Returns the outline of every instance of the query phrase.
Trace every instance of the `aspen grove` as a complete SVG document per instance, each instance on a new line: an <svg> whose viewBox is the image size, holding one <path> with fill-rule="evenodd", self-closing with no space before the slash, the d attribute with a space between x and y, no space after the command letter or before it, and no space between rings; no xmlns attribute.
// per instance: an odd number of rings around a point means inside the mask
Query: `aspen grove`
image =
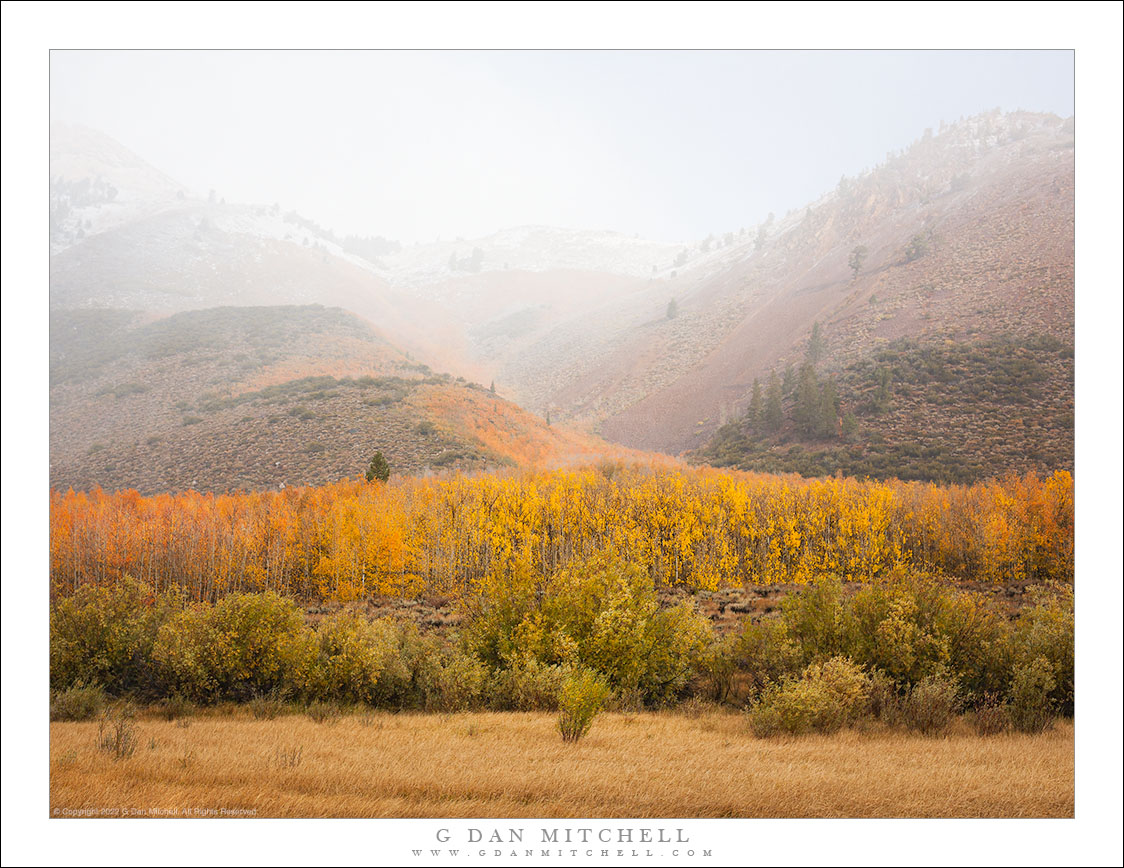
<svg viewBox="0 0 1124 868"><path fill-rule="evenodd" d="M324 486L219 494L190 491L145 497L134 491L50 492L51 594L65 596L85 584L109 585L130 576L159 592L176 587L197 601L215 601L230 593L271 590L286 596L337 601L436 593L461 597L515 569L543 576L607 552L644 570L655 585L711 590L722 586L809 582L826 573L850 582L870 581L898 566L912 566L967 580L990 582L1072 582L1074 566L1073 478L1064 471L1042 479L1033 473L965 486L833 478L815 480L724 471L604 463L581 469L435 478L394 478L388 483L345 480Z"/></svg>

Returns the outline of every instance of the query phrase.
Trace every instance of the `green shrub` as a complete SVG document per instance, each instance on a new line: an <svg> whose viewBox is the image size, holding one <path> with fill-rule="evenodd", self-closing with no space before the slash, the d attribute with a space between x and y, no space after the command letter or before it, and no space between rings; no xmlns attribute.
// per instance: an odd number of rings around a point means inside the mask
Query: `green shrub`
<svg viewBox="0 0 1124 868"><path fill-rule="evenodd" d="M540 601L537 578L524 565L495 565L490 573L460 600L460 607L467 619L465 639L470 652L491 669L507 668L514 661L526 656L540 657L551 650L542 646L543 634L541 629L532 630Z"/></svg>
<svg viewBox="0 0 1124 868"><path fill-rule="evenodd" d="M553 711L558 709L560 696L563 686L572 671L568 665L554 664L545 664L533 657L528 656L514 663L510 668L494 670L487 684L488 706L496 710L531 711Z"/></svg>
<svg viewBox="0 0 1124 868"><path fill-rule="evenodd" d="M769 685L750 709L750 725L756 735L764 738L781 732L796 735L812 732L831 733L856 720L868 708L870 681L860 666L843 657L834 657L821 664L815 663L808 666L798 678L788 677L778 684Z"/></svg>
<svg viewBox="0 0 1124 868"><path fill-rule="evenodd" d="M387 708L421 708L425 706L426 684L434 681L436 669L439 665L441 648L436 639L422 635L416 624L408 622L394 624L394 640L396 644L396 652L386 660L386 666L381 675L372 696L372 705Z"/></svg>
<svg viewBox="0 0 1124 868"><path fill-rule="evenodd" d="M855 594L850 607L856 626L852 648L858 660L878 668L898 683L913 684L930 674L937 667L947 665L950 652L947 639L934 623L934 611L939 605L933 587L913 581L911 577L896 581L875 583L861 589Z"/></svg>
<svg viewBox="0 0 1124 868"><path fill-rule="evenodd" d="M1072 716L1074 705L1074 598L1072 585L1055 584L1030 589L1031 605L1023 610L1015 625L1012 641L1012 687L1017 677L1017 669L1031 666L1041 657L1051 665L1053 683L1048 695L1058 713Z"/></svg>
<svg viewBox="0 0 1124 868"><path fill-rule="evenodd" d="M196 606L178 613L161 627L152 654L167 682L185 697L204 702L226 700L243 701L273 691L286 690L301 691L306 684L316 653L315 639L304 625L302 613L296 603L271 592L260 594L235 594L224 597L212 606Z"/></svg>
<svg viewBox="0 0 1124 868"><path fill-rule="evenodd" d="M852 721L865 712L869 701L870 681L862 666L845 657L835 657L822 664L814 664L805 671L804 677L820 681L840 705L846 722Z"/></svg>
<svg viewBox="0 0 1124 868"><path fill-rule="evenodd" d="M736 650L739 668L749 675L752 689L759 690L769 683L779 681L785 677L799 673L803 666L803 652L792 638L786 621L769 619L756 623L747 623L737 641Z"/></svg>
<svg viewBox="0 0 1124 868"><path fill-rule="evenodd" d="M769 738L786 732L805 731L804 722L796 723L789 714L786 727L785 709L776 701L777 695L771 690L767 690L752 706L747 709L750 729L757 738Z"/></svg>
<svg viewBox="0 0 1124 868"><path fill-rule="evenodd" d="M875 670L870 673L869 680L870 684L868 705L867 709L870 716L893 727L902 721L902 700L897 683L890 677L880 670Z"/></svg>
<svg viewBox="0 0 1124 868"><path fill-rule="evenodd" d="M603 553L580 565L574 565L559 572L550 583L550 593L543 605L543 634L552 645L552 657L545 662L574 663L603 673L614 690L639 689L648 704L664 704L676 698L684 689L695 670L696 663L711 641L710 625L688 602L661 611L651 576L638 567Z"/></svg>
<svg viewBox="0 0 1124 868"><path fill-rule="evenodd" d="M461 711L476 706L483 696L487 679L487 670L483 663L457 646L453 645L445 649L424 672L425 707L430 710L449 712Z"/></svg>
<svg viewBox="0 0 1124 868"><path fill-rule="evenodd" d="M79 682L64 690L51 692L50 705L50 721L81 721L90 720L101 714L109 700L101 686L93 685L87 686Z"/></svg>
<svg viewBox="0 0 1124 868"><path fill-rule="evenodd" d="M850 620L849 651L855 660L882 671L902 685L914 685L930 675L947 671L967 690L977 693L1001 688L1005 670L1004 653L1007 631L1003 618L979 595L961 592L934 577L903 570L859 590L849 602Z"/></svg>
<svg viewBox="0 0 1124 868"><path fill-rule="evenodd" d="M644 696L636 687L627 689L617 689L612 691L605 705L606 710L628 713L635 713L644 710Z"/></svg>
<svg viewBox="0 0 1124 868"><path fill-rule="evenodd" d="M657 705L675 700L685 690L711 640L710 624L687 603L661 611L652 577L638 567L605 553L569 566L548 578L538 577L525 567L502 569L487 578L465 602L470 621L467 634L468 648L492 670L521 670L513 678L542 674L526 662L532 659L547 667L585 667L603 673L614 691L640 690L648 704Z"/></svg>
<svg viewBox="0 0 1124 868"><path fill-rule="evenodd" d="M731 636L712 640L708 647L700 654L697 663L697 670L702 679L706 695L715 702L723 702L730 696L738 666L737 656L738 638Z"/></svg>
<svg viewBox="0 0 1124 868"><path fill-rule="evenodd" d="M943 673L936 673L924 678L911 688L902 706L902 719L908 728L929 736L938 735L946 729L956 716L961 704L960 689L955 680Z"/></svg>
<svg viewBox="0 0 1124 868"><path fill-rule="evenodd" d="M782 617L786 626L788 635L800 650L804 664L848 653L850 642L850 631L849 614L844 596L842 581L836 577L826 576L803 588L799 593L788 595L781 604Z"/></svg>
<svg viewBox="0 0 1124 868"><path fill-rule="evenodd" d="M983 595L960 592L938 577L902 568L864 586L848 598L839 579L826 577L786 599L781 608L784 627L775 637L754 636L749 627L744 644L759 657L790 658L794 655L785 640L795 646L797 655L805 664L842 654L872 670L881 671L900 686L909 687L938 672L948 672L968 691L975 694L1004 689L1008 666L1010 629L1003 617Z"/></svg>
<svg viewBox="0 0 1124 868"><path fill-rule="evenodd" d="M155 595L148 586L127 578L114 586L83 585L71 595L57 600L52 607L50 617L50 684L59 691L78 684L100 684L112 695L151 693L159 688L152 669L153 648L160 627L182 607L182 597L174 593Z"/></svg>
<svg viewBox="0 0 1124 868"><path fill-rule="evenodd" d="M1053 696L1057 682L1054 676L1054 666L1044 657L1038 657L1029 663L1017 665L1014 670L1009 693L1009 716L1012 727L1017 731L1027 733L1043 732L1053 724L1056 708Z"/></svg>
<svg viewBox="0 0 1124 868"><path fill-rule="evenodd" d="M379 695L379 683L385 673L397 664L400 647L398 632L394 623L386 619L371 621L357 614L340 614L323 620L317 627L318 654L310 677L309 692L317 697L345 702L372 703Z"/></svg>
<svg viewBox="0 0 1124 868"><path fill-rule="evenodd" d="M650 706L671 703L683 693L711 639L709 624L687 602L666 610L660 610L654 596L643 590L640 597L628 593L610 594L596 602L590 618L579 602L568 604L556 599L554 615L564 624L563 635L573 636L579 664L603 673L614 690L622 692L637 691Z"/></svg>
<svg viewBox="0 0 1124 868"><path fill-rule="evenodd" d="M610 692L609 685L603 676L588 669L582 669L568 676L563 682L559 697L559 705L560 713L558 725L564 741L571 742L577 741L587 733L595 716L599 713Z"/></svg>

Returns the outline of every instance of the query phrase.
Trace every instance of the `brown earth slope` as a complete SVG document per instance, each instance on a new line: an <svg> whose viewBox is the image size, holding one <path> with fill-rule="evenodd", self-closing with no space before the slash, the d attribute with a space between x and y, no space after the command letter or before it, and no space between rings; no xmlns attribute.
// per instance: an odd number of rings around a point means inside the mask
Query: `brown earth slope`
<svg viewBox="0 0 1124 868"><path fill-rule="evenodd" d="M58 488L135 488L145 493L182 489L221 490L321 483L364 474L373 452L382 451L396 474L555 464L627 452L566 427L552 426L477 384L430 371L381 339L370 325L345 310L308 306L296 307L217 308L160 318L123 311L57 311L52 318L52 377L50 422L51 486Z"/></svg>
<svg viewBox="0 0 1124 868"><path fill-rule="evenodd" d="M844 183L838 191L807 210L757 252L694 288L680 303L679 317L639 333L615 352L617 372L645 358L642 374L661 364L669 372L644 398L609 415L601 429L606 437L637 447L675 452L703 445L719 425L745 411L753 381L802 358L814 321L824 329L823 371L837 371L902 337L976 339L986 335L1049 336L1072 346L1074 299L1073 125L1048 116L986 116L928 138L868 176ZM856 276L848 262L858 246L868 249ZM608 371L600 377L619 391ZM637 375L624 372L622 384ZM696 362L699 347L709 348Z"/></svg>

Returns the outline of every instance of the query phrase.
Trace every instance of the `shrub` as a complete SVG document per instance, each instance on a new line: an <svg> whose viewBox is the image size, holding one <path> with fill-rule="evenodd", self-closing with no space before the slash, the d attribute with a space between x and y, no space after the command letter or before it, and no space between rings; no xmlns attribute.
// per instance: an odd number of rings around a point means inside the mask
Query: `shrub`
<svg viewBox="0 0 1124 868"><path fill-rule="evenodd" d="M766 695L762 696L747 710L750 727L754 735L760 738L769 738L784 732L793 731L786 728L784 713L774 700L775 696L768 690Z"/></svg>
<svg viewBox="0 0 1124 868"><path fill-rule="evenodd" d="M700 717L714 708L713 703L699 696L692 696L678 704L675 708L676 713L692 719Z"/></svg>
<svg viewBox="0 0 1124 868"><path fill-rule="evenodd" d="M633 713L642 711L644 707L644 698L642 693L635 688L613 690L605 706L606 710L618 712Z"/></svg>
<svg viewBox="0 0 1124 868"><path fill-rule="evenodd" d="M822 664L813 665L807 669L804 676L821 681L841 707L846 721L853 720L864 712L869 701L870 681L862 667L849 659L841 657L835 657Z"/></svg>
<svg viewBox="0 0 1124 868"><path fill-rule="evenodd" d="M750 724L755 734L764 737L782 732L797 735L813 731L827 733L834 732L858 718L866 709L869 699L869 680L861 667L846 658L834 657L822 664L810 664L798 678L789 677L766 688L750 710Z"/></svg>
<svg viewBox="0 0 1124 868"><path fill-rule="evenodd" d="M1005 731L1009 724L1009 709L1000 696L994 693L987 693L977 701L973 717L974 727L978 735L985 736L997 735Z"/></svg>
<svg viewBox="0 0 1124 868"><path fill-rule="evenodd" d="M506 669L500 669L493 672L487 686L488 705L496 710L530 711L534 710L553 711L558 709L562 688L571 671L567 665L545 664L533 657L525 657Z"/></svg>
<svg viewBox="0 0 1124 868"><path fill-rule="evenodd" d="M1044 657L1038 657L1029 663L1017 665L1014 670L1009 693L1009 714L1012 727L1019 732L1037 733L1048 729L1053 723L1056 706L1052 695L1056 687L1053 665Z"/></svg>
<svg viewBox="0 0 1124 868"><path fill-rule="evenodd" d="M174 593L155 595L148 586L127 578L116 585L105 587L85 585L55 603L50 613L50 683L56 689L64 689L79 684L101 684L109 694L144 693L157 689L151 666L153 649L159 629L182 605L182 597Z"/></svg>
<svg viewBox="0 0 1124 868"><path fill-rule="evenodd" d="M550 583L550 593L543 605L542 631L552 650L547 662L574 663L604 673L611 687L618 690L639 689L649 704L664 704L674 699L684 690L711 638L709 623L687 602L662 611L659 606L652 577L634 564L623 562L606 553L560 571Z"/></svg>
<svg viewBox="0 0 1124 868"><path fill-rule="evenodd" d="M904 251L904 258L907 263L912 262L926 255L929 248L929 239L923 234L920 233L913 236Z"/></svg>
<svg viewBox="0 0 1124 868"><path fill-rule="evenodd" d="M728 698L732 690L737 667L737 659L736 654L738 642L735 637L729 636L713 640L699 657L697 663L697 669L703 680L705 692L714 702L723 702Z"/></svg>
<svg viewBox="0 0 1124 868"><path fill-rule="evenodd" d="M901 721L902 713L902 701L896 682L880 670L874 670L869 677L870 686L867 710L872 717L891 726L897 725Z"/></svg>
<svg viewBox="0 0 1124 868"><path fill-rule="evenodd" d="M296 746L276 748L273 757L273 763L277 768L286 769L291 769L300 766L303 756L303 746Z"/></svg>
<svg viewBox="0 0 1124 868"><path fill-rule="evenodd" d="M799 673L802 667L802 650L792 638L787 624L782 620L764 620L758 623L747 623L737 642L736 650L739 667L750 675L752 689L759 690L769 683L779 681L785 677Z"/></svg>
<svg viewBox="0 0 1124 868"><path fill-rule="evenodd" d="M171 721L192 717L195 712L195 705L181 695L176 694L166 698L160 703L159 711L166 721Z"/></svg>
<svg viewBox="0 0 1124 868"><path fill-rule="evenodd" d="M273 691L302 688L306 682L316 651L314 638L305 627L301 611L295 603L271 592L260 594L234 594L223 598L213 606L197 606L180 612L161 627L152 653L168 683L185 696L204 702L223 700L243 701Z"/></svg>
<svg viewBox="0 0 1124 868"><path fill-rule="evenodd" d="M902 719L908 728L929 736L934 736L943 732L956 716L961 703L960 690L955 680L942 673L936 673L923 679L911 688L902 706Z"/></svg>
<svg viewBox="0 0 1124 868"><path fill-rule="evenodd" d="M682 696L690 680L698 670L701 658L713 641L712 629L706 618L698 613L691 602L683 602L669 609L655 613L649 621L645 633L644 663L637 686L643 691L649 703L661 705L669 704Z"/></svg>
<svg viewBox="0 0 1124 868"><path fill-rule="evenodd" d="M286 710L283 691L273 691L266 695L258 695L251 698L246 704L253 717L259 720L274 720Z"/></svg>
<svg viewBox="0 0 1124 868"><path fill-rule="evenodd" d="M103 689L96 685L86 686L80 682L71 687L60 691L52 691L50 702L50 721L78 721L91 720L100 714L106 706L108 699Z"/></svg>
<svg viewBox="0 0 1124 868"><path fill-rule="evenodd" d="M99 749L110 754L117 761L131 757L135 752L138 742L134 721L135 712L131 705L124 704L113 708L106 709L99 724L97 743Z"/></svg>
<svg viewBox="0 0 1124 868"><path fill-rule="evenodd" d="M513 678L543 674L527 661L534 660L541 666L584 667L601 672L615 691L640 690L648 704L662 704L676 699L685 689L711 639L709 623L687 603L661 611L652 577L640 568L603 553L584 562L572 564L545 580L525 567L498 568L478 585L464 603L469 615L468 647L493 670L521 670Z"/></svg>
<svg viewBox="0 0 1124 868"><path fill-rule="evenodd" d="M415 623L395 623L387 618L383 623L393 626L395 653L388 657L372 696L372 704L380 707L409 708L424 707L426 684L434 681L436 668L439 664L441 648L436 640L422 635Z"/></svg>
<svg viewBox="0 0 1124 868"><path fill-rule="evenodd" d="M609 685L603 676L588 669L583 669L565 678L559 696L560 715L558 725L564 741L571 742L577 741L587 733L595 716L599 713L610 692Z"/></svg>
<svg viewBox="0 0 1124 868"><path fill-rule="evenodd" d="M856 623L853 647L856 657L868 665L875 666L897 682L914 684L948 661L949 649L945 639L933 624L933 609L939 604L928 592L931 588L907 577L894 581L880 582L863 588L855 594L850 607Z"/></svg>
<svg viewBox="0 0 1124 868"><path fill-rule="evenodd" d="M399 662L399 638L394 623L386 619L371 621L357 614L341 614L326 619L320 623L316 632L318 651L309 689L312 694L321 698L349 702L371 703L379 694L379 683L385 672Z"/></svg>
<svg viewBox="0 0 1124 868"><path fill-rule="evenodd" d="M483 695L487 678L486 666L474 657L456 646L448 647L434 661L434 665L424 671L425 705L427 709L449 712L461 711L475 706Z"/></svg>
<svg viewBox="0 0 1124 868"><path fill-rule="evenodd" d="M336 703L320 701L314 701L309 706L307 710L307 714L309 718L318 723L332 725L337 723L342 715L342 711Z"/></svg>
<svg viewBox="0 0 1124 868"><path fill-rule="evenodd" d="M1054 704L1056 712L1072 716L1074 704L1074 598L1072 585L1054 584L1030 589L1031 605L1023 611L1015 625L1012 641L1012 687L1018 675L1018 670L1033 665L1040 657L1051 664L1053 683L1048 696Z"/></svg>
<svg viewBox="0 0 1124 868"><path fill-rule="evenodd" d="M756 736L765 737L781 732L794 735L799 735L814 731L831 733L843 726L843 715L840 706L823 684L816 681L801 678L790 680L767 689L751 709L751 725Z"/></svg>
<svg viewBox="0 0 1124 868"><path fill-rule="evenodd" d="M822 577L799 592L786 597L781 605L782 617L785 623L788 635L800 650L805 664L847 653L849 644L849 615L844 597L842 581L836 577Z"/></svg>
<svg viewBox="0 0 1124 868"><path fill-rule="evenodd" d="M461 600L461 607L468 619L465 643L474 655L492 669L506 668L525 657L550 658L557 656L553 643L549 645L543 629L541 608L545 589L540 590L538 577L523 564L497 565ZM560 630L554 633L561 639Z"/></svg>
<svg viewBox="0 0 1124 868"><path fill-rule="evenodd" d="M960 592L931 575L899 570L882 580L862 587L847 603L843 619L847 624L845 647L852 658L870 668L880 670L901 685L914 685L930 675L947 671L967 690L978 693L1003 687L1008 630L1004 620L982 595Z"/></svg>

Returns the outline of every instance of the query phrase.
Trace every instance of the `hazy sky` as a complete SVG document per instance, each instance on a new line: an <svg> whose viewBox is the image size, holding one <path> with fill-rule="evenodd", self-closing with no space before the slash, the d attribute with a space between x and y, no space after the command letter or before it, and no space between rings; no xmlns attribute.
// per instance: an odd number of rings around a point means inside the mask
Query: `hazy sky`
<svg viewBox="0 0 1124 868"><path fill-rule="evenodd" d="M1073 114L1073 53L1068 51L790 51L396 51L364 52L324 51L53 51L51 55L51 118L101 129L197 193L214 189L229 201L280 204L341 233L376 234L407 241L477 236L510 226L532 223L614 230L667 240L695 238L748 225L799 206L919 138L925 128L997 107Z"/></svg>

